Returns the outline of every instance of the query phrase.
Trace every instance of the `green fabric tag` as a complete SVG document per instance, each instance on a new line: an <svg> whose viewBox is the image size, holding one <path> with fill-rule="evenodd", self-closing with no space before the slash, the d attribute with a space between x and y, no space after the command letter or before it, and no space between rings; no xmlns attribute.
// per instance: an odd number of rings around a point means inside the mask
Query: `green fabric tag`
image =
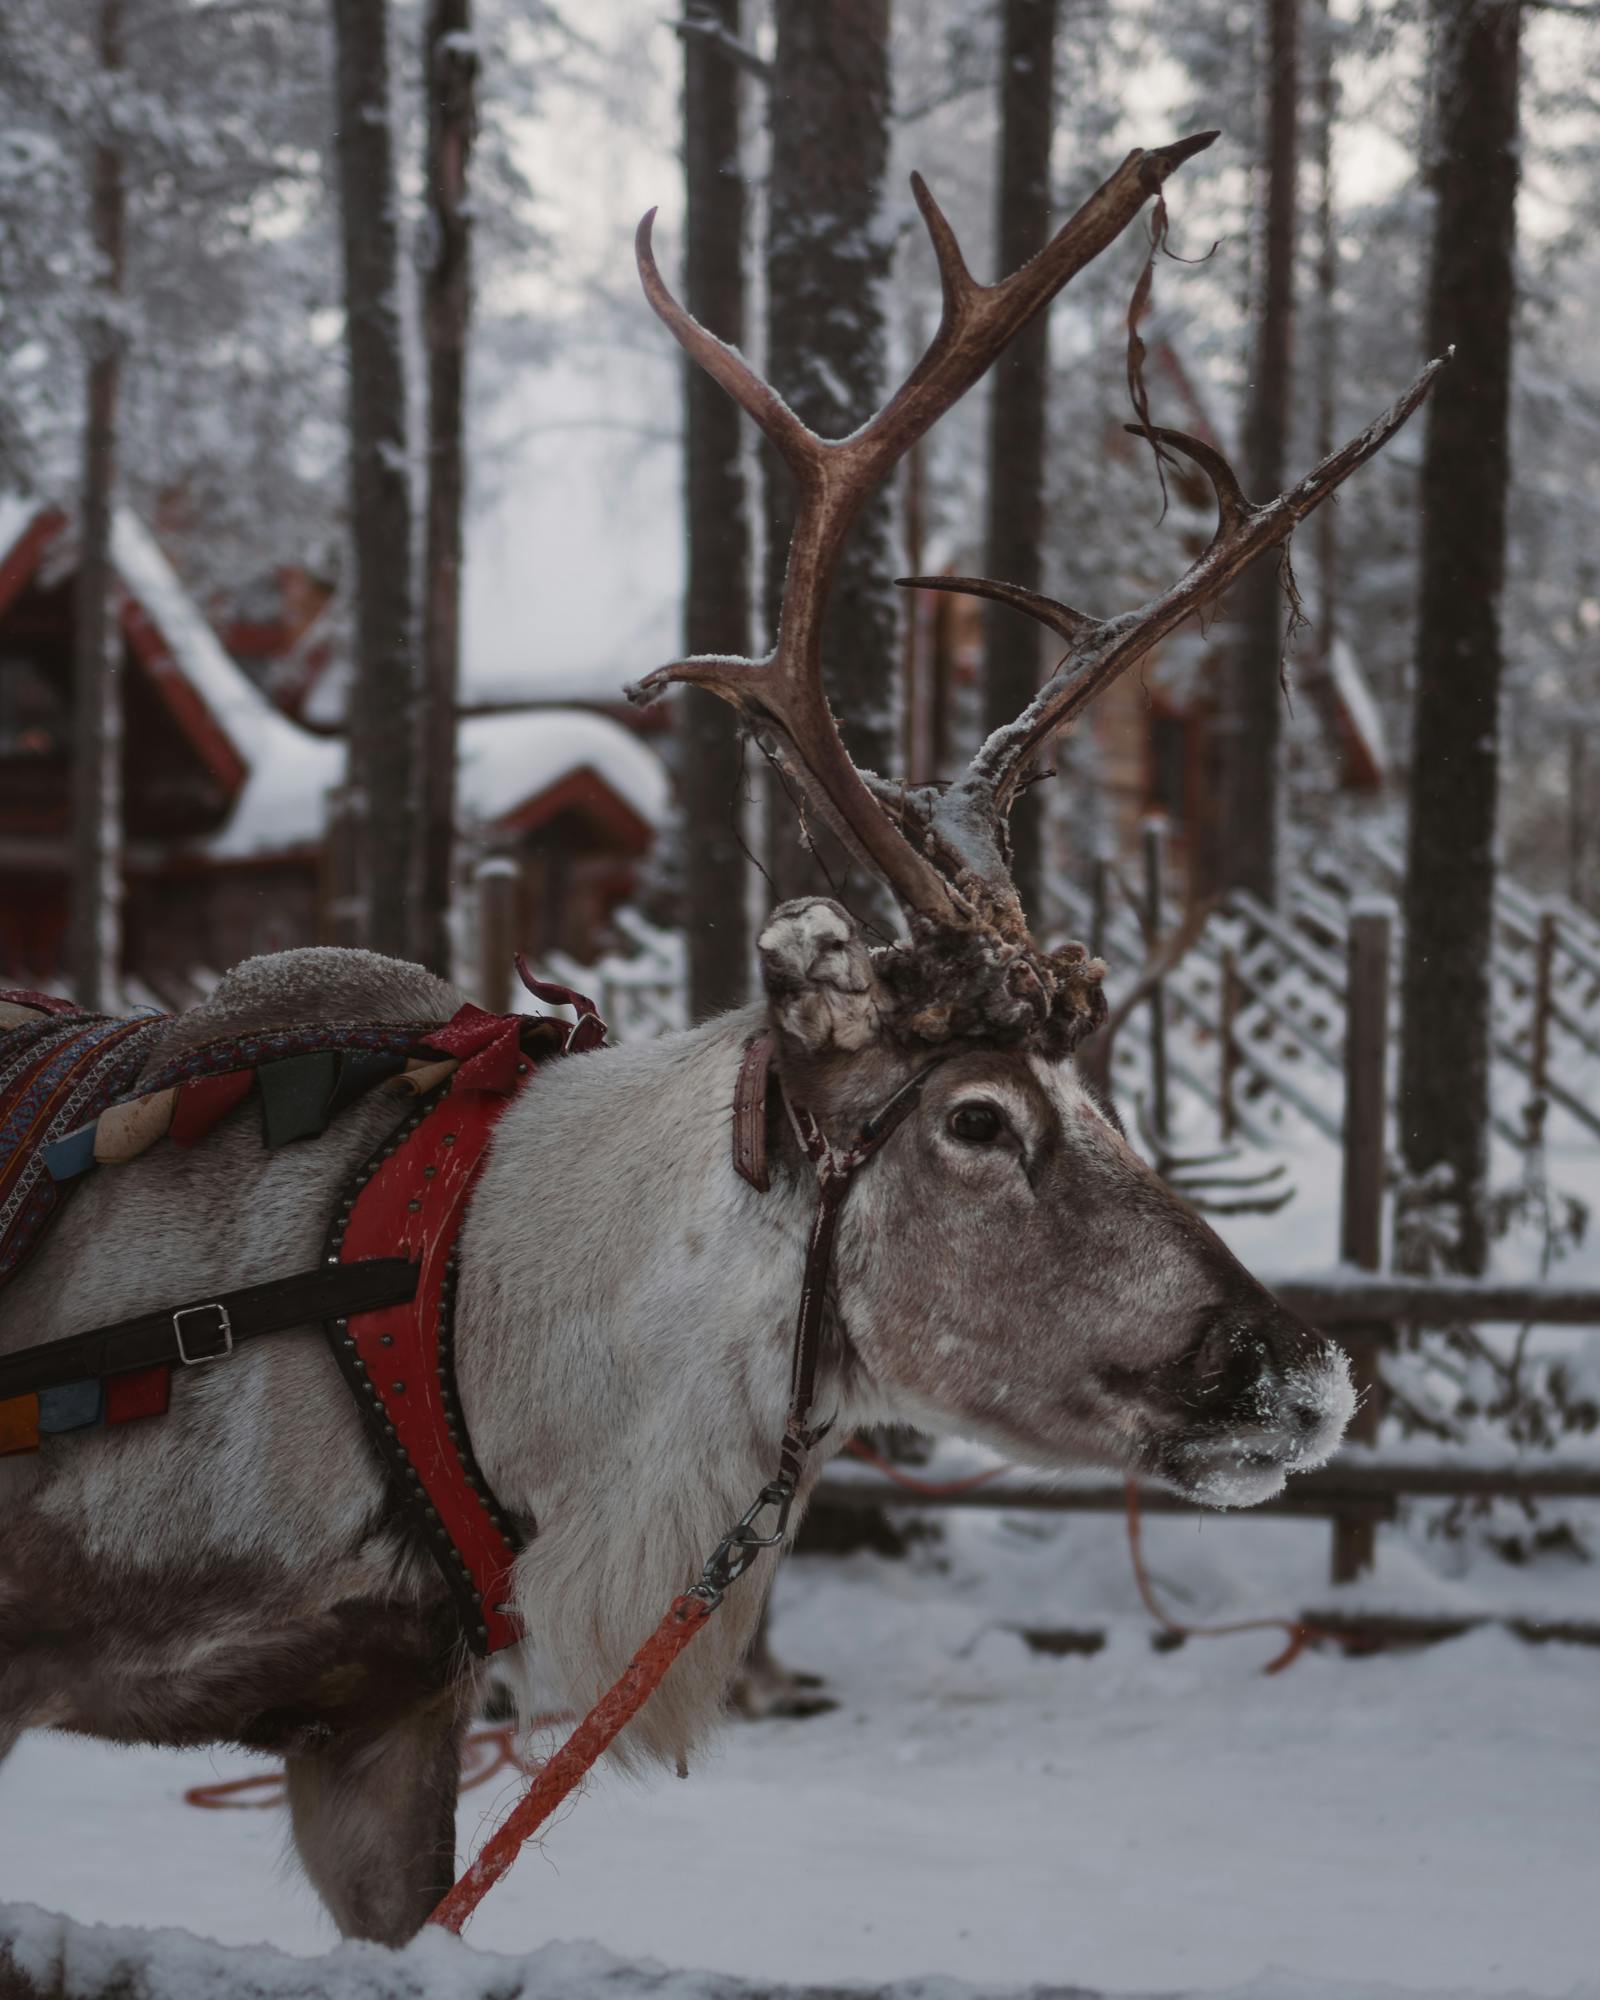
<svg viewBox="0 0 1600 2000"><path fill-rule="evenodd" d="M264 1141L269 1150L294 1140L319 1135L329 1122L338 1075L339 1057L333 1052L321 1052L277 1060L263 1064L256 1070L262 1096Z"/></svg>
<svg viewBox="0 0 1600 2000"><path fill-rule="evenodd" d="M404 1070L407 1058L401 1052L345 1051L338 1055L338 1075L328 1113L330 1119L338 1115L376 1086Z"/></svg>

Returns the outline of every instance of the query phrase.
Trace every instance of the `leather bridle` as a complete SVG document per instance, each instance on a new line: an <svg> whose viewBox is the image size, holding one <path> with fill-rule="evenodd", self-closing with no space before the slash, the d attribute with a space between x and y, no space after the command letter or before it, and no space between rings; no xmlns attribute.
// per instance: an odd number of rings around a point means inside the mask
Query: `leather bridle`
<svg viewBox="0 0 1600 2000"><path fill-rule="evenodd" d="M746 1044L735 1092L732 1143L734 1170L760 1193L770 1190L769 1127L772 1096L779 1096L799 1147L817 1175L818 1195L808 1240L792 1353L789 1403L777 1474L709 1559L695 1592L716 1603L728 1585L746 1571L761 1549L781 1545L810 1452L831 1427L831 1420L812 1426L816 1382L825 1328L827 1299L839 1219L857 1173L882 1148L918 1104L927 1079L948 1057L948 1051L935 1056L905 1081L861 1124L854 1142L842 1148L830 1141L813 1112L790 1096L772 1066L773 1038L766 1030ZM755 1526L770 1508L774 1517L764 1533Z"/></svg>

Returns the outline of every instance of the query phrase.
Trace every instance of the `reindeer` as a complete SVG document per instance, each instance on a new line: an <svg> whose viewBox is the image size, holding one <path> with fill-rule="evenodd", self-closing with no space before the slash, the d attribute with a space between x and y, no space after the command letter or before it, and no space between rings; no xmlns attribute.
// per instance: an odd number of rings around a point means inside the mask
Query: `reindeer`
<svg viewBox="0 0 1600 2000"><path fill-rule="evenodd" d="M1430 378L1285 496L1252 506L1215 450L1169 430L1147 434L1201 466L1217 494L1216 539L1179 582L1140 611L1101 621L999 583L960 582L1042 618L1069 650L1034 702L944 791L892 786L850 763L821 688L821 624L842 545L865 498L1077 271L1124 230L1205 136L1129 156L1033 262L992 288L976 284L923 182L913 184L944 278L944 317L930 347L884 410L849 440L817 439L739 357L692 321L662 283L644 221L637 252L647 298L687 351L750 413L794 473L800 498L776 647L767 660L685 660L647 676L641 699L679 682L712 689L773 747L811 807L894 892L906 934L876 949L837 901L812 896L777 907L759 937L763 999L684 1033L546 1064L501 1119L460 1238L456 1357L462 1415L483 1474L514 1524L538 1530L515 1563L516 1672L581 1709L616 1673L768 1471L788 1399L789 1335L818 1185L803 1134L839 1148L915 1077L913 1107L863 1170L839 1219L817 1388L833 1427L800 1476L795 1521L823 1458L857 1427L896 1421L976 1439L1043 1469L1097 1462L1227 1506L1258 1502L1335 1449L1354 1404L1340 1351L1276 1302L1140 1158L1071 1058L1103 1013L1096 963L1034 942L1006 871L1005 817L1033 754L1096 693L1273 546L1402 424ZM484 1680L434 1565L399 1513L320 1332L310 1326L177 1374L169 1415L0 1460L0 1743L35 1725L171 1746L230 1741L285 1758L294 1846L343 1933L398 1944L421 1925L452 1878L458 1746ZM396 1121L393 1099L361 1099L320 1137L270 1153L237 1113L191 1152L166 1146L120 1173L92 1176L0 1304L0 1350L9 1351L214 1288L262 1281L316 1253L341 1186ZM425 971L362 951L296 950L246 962L165 1031L157 1062L219 1036L307 1021L446 1021L463 996ZM625 1757L679 1761L711 1726L762 1606L754 1584L737 1594L622 1740ZM766 1193L734 1169L728 1128L745 1050L769 1035L776 1078Z"/></svg>

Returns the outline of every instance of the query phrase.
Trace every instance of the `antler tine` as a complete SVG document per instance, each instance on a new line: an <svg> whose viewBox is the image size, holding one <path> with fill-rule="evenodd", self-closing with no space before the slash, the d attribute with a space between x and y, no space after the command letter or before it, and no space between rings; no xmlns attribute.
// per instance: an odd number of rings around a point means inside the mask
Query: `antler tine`
<svg viewBox="0 0 1600 2000"><path fill-rule="evenodd" d="M1210 482L1217 505L1219 519L1215 540L1235 531L1249 516L1252 509L1232 468L1222 453L1209 443L1184 432L1164 427L1130 423L1123 426L1127 432L1175 450L1198 466Z"/></svg>
<svg viewBox="0 0 1600 2000"><path fill-rule="evenodd" d="M946 311L957 308L968 296L980 289L971 275L952 227L921 174L914 171L909 178L912 192L926 227L939 272Z"/></svg>
<svg viewBox="0 0 1600 2000"><path fill-rule="evenodd" d="M674 335L691 359L708 374L751 416L798 476L811 462L820 441L754 371L739 352L704 328L676 299L662 277L653 252L653 226L658 210L652 207L637 225L635 244L637 266L647 301Z"/></svg>
<svg viewBox="0 0 1600 2000"><path fill-rule="evenodd" d="M697 684L729 701L756 727L771 736L819 815L887 882L905 907L941 923L970 922L973 914L942 872L902 834L847 755L822 688L822 621L844 543L864 504L908 449L974 385L1009 343L1079 271L1124 230L1172 171L1218 136L1209 131L1151 151L1132 152L1034 259L992 287L979 286L970 276L949 223L919 178L912 187L928 228L944 288L944 313L927 351L882 411L850 437L828 442L809 430L737 353L703 329L672 295L655 265L651 240L652 212L639 227L636 255L649 302L686 350L753 417L783 456L797 479L798 503L774 649L765 661L702 658L660 667L628 690L631 699L647 701L675 682Z"/></svg>
<svg viewBox="0 0 1600 2000"><path fill-rule="evenodd" d="M1041 742L1079 715L1098 693L1144 656L1179 624L1222 594L1254 560L1287 540L1294 528L1390 439L1423 402L1450 354L1432 360L1402 396L1356 437L1325 458L1293 488L1264 505L1247 501L1224 457L1212 447L1181 433L1157 429L1154 436L1192 458L1211 480L1219 508L1219 527L1211 543L1177 583L1140 610L1102 622L1086 621L1067 658L1017 719L994 732L979 750L964 777L944 794L932 819L935 836L961 837L964 852L972 852L971 825L986 814L998 824L1009 811L1021 776ZM1026 603L1029 594L986 585L978 594L998 595L1060 632L1061 624L1039 608L1053 602ZM943 580L953 587L971 589L973 579Z"/></svg>
<svg viewBox="0 0 1600 2000"><path fill-rule="evenodd" d="M1074 645L1090 632L1098 628L1099 621L1060 602L1024 587L989 579L961 576L923 576L895 579L898 587L925 589L986 599L1004 604L1048 627L1069 645Z"/></svg>

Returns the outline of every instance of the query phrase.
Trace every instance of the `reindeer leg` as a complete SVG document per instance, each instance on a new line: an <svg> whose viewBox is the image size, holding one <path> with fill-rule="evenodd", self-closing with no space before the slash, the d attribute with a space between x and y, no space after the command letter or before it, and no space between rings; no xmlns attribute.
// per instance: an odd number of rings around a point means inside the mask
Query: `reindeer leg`
<svg viewBox="0 0 1600 2000"><path fill-rule="evenodd" d="M763 1720L775 1717L801 1719L828 1712L838 1707L837 1701L826 1692L822 1676L784 1666L772 1652L769 1633L770 1607L766 1607L729 1694L729 1704L733 1712L748 1720Z"/></svg>
<svg viewBox="0 0 1600 2000"><path fill-rule="evenodd" d="M344 1935L398 1947L416 1933L454 1880L455 1828L460 1749L465 1717L453 1691L381 1728L343 1736L327 1747L286 1759L287 1785L295 1846L309 1878Z"/></svg>

